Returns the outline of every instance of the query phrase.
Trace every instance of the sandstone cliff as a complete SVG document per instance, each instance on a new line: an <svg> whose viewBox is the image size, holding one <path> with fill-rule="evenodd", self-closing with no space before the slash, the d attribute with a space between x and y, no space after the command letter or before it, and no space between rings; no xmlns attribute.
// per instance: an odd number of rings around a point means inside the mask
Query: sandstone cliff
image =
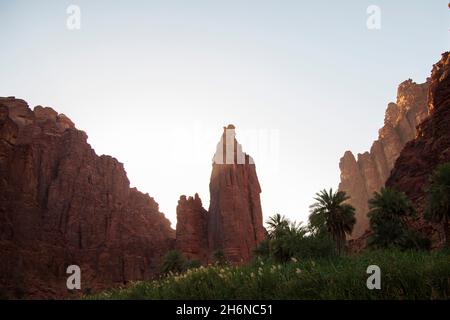
<svg viewBox="0 0 450 320"><path fill-rule="evenodd" d="M0 282L1 294L11 297L37 297L42 298L67 296L66 281L66 269L68 265L75 264L81 266L83 291L95 290L149 277L158 269L161 256L174 245L175 235L168 220L159 212L157 203L150 197L130 187L123 165L110 156L97 156L88 143L86 134L76 128L69 118L49 108L37 107L32 111L25 101L13 98L0 98Z"/></svg>
<svg viewBox="0 0 450 320"><path fill-rule="evenodd" d="M197 194L193 197L186 198L186 196L181 196L177 208L176 248L180 252L187 258L191 260L197 260L203 263L207 262L209 257L207 227L207 216L208 212L203 208L201 200Z"/></svg>
<svg viewBox="0 0 450 320"><path fill-rule="evenodd" d="M218 146L214 159L210 182L210 202L208 222L208 232L210 250L223 250L227 258L235 262L250 260L252 251L265 236L260 199L261 190L257 176L254 161L250 156L242 152L242 148L235 138L235 126L229 125L224 131Z"/></svg>
<svg viewBox="0 0 450 320"><path fill-rule="evenodd" d="M356 160L351 151L346 151L340 161L341 179L339 190L345 191L351 198L347 201L356 208L355 216L356 221L351 238L359 238L369 227L369 222L367 217L368 207L368 201L374 193L383 187L398 156L406 143L417 135L416 126L428 116L427 99L428 82L421 84L416 84L411 79L399 84L396 103L389 103L385 115L384 125L379 131L379 137L373 144L370 151L358 155Z"/></svg>
<svg viewBox="0 0 450 320"><path fill-rule="evenodd" d="M253 250L265 236L260 199L261 190L257 176L255 165L252 158L243 152L241 146L235 138L235 129L232 124L225 128L213 159L213 165L210 182L210 204L208 212L201 206L201 202L197 195L193 198L182 197L177 208L177 246L186 257L199 257L202 262L210 260L215 251L222 250L229 261L235 263L246 262L251 259ZM206 234L207 242L202 240Z"/></svg>
<svg viewBox="0 0 450 320"><path fill-rule="evenodd" d="M439 246L443 244L443 231L440 226L433 225L423 220L422 216L424 201L424 191L426 190L428 179L430 174L438 164L450 161L450 53L446 52L442 56L441 60L433 66L428 94L428 108L430 115L426 120L422 122L418 128L418 133L415 139L406 144L399 156L389 178L387 179L386 186L395 188L406 193L413 202L419 213L418 218L411 222L414 227L425 235L431 238L433 246Z"/></svg>

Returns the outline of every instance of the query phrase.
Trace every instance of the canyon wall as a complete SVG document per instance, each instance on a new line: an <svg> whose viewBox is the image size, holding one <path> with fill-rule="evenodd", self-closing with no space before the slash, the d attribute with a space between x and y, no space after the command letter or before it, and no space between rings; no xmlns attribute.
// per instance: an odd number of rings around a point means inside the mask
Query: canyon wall
<svg viewBox="0 0 450 320"><path fill-rule="evenodd" d="M0 98L0 283L1 295L8 297L51 298L68 296L66 267L74 263L81 267L83 292L93 291L149 277L159 269L161 257L174 246L175 234L169 222L160 211L154 199L130 186L123 165L110 156L98 156L87 142L87 136L83 131L77 130L70 119L52 109L38 106L31 110L25 101L13 98Z"/></svg>
<svg viewBox="0 0 450 320"><path fill-rule="evenodd" d="M349 203L355 207L356 222L351 237L352 239L360 237L369 227L369 222L367 217L368 207L368 201L374 193L383 187L393 167L396 160L406 143L417 135L416 126L428 116L427 95L429 83L417 84L410 79L399 84L396 103L389 103L385 114L384 125L379 131L379 137L373 143L369 152L358 154L356 159L351 151L346 151L339 164L341 172L339 190L344 191L350 196Z"/></svg>
<svg viewBox="0 0 450 320"><path fill-rule="evenodd" d="M391 187L406 193L408 197L412 200L418 212L418 217L410 222L414 227L432 240L432 246L437 247L442 246L444 242L443 230L441 226L434 225L427 222L423 218L424 195L429 177L438 164L450 161L450 53L446 52L442 56L441 60L433 66L429 88L428 97L428 109L430 116L419 125L418 130L417 137L411 141L407 143L401 152L386 182L386 187Z"/></svg>

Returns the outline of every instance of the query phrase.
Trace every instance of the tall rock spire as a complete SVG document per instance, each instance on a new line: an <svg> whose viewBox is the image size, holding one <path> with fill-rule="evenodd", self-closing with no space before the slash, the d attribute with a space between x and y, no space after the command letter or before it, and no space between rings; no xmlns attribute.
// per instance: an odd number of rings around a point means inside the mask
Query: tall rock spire
<svg viewBox="0 0 450 320"><path fill-rule="evenodd" d="M210 203L208 219L208 240L210 251L222 250L228 259L233 262L248 261L251 257L252 251L265 236L262 219L262 212L260 200L261 188L257 177L255 165L252 158L248 155L242 152L242 148L235 138L235 129L234 125L228 125L224 130L213 161L210 183Z"/></svg>
<svg viewBox="0 0 450 320"><path fill-rule="evenodd" d="M204 262L212 261L215 251L222 250L227 260L233 263L247 262L251 259L253 250L265 236L265 231L263 227L262 212L260 200L261 189L259 184L253 159L248 155L242 152L242 148L235 138L235 129L234 125L228 125L224 130L214 156L210 181L210 203L209 212L204 209L198 196L186 198L186 196L181 196L177 209L177 249L186 257Z"/></svg>

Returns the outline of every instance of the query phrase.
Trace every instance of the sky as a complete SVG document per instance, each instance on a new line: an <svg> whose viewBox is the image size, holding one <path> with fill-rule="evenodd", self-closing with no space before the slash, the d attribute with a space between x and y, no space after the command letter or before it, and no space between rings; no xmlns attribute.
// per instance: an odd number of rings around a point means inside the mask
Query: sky
<svg viewBox="0 0 450 320"><path fill-rule="evenodd" d="M324 188L337 188L339 181L339 159L347 149L356 154L368 150L382 125L387 104L396 100L397 85L410 78L420 84L430 75L431 67L450 46L449 1L434 0L270 1L258 0L196 1L70 0L8 1L0 0L0 96L15 96L26 100L32 108L37 105L49 106L66 115L82 130L88 134L88 141L98 155L109 154L124 164L131 185L152 196L175 228L177 202L180 196L199 193L205 207L209 206L209 182L212 158L224 126L234 123L238 141L254 159L262 191L261 195L264 219L275 213L280 213L295 221L306 221L315 193ZM380 12L375 17L370 5L376 5ZM74 4L79 10L79 15L71 9Z"/></svg>

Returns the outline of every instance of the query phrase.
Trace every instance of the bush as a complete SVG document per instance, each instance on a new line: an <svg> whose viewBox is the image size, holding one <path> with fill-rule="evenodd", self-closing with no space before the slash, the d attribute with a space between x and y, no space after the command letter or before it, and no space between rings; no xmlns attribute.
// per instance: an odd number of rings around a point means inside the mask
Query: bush
<svg viewBox="0 0 450 320"><path fill-rule="evenodd" d="M262 258L267 259L270 257L270 250L269 246L270 240L268 239L263 239L259 244L253 251L254 256Z"/></svg>
<svg viewBox="0 0 450 320"><path fill-rule="evenodd" d="M415 211L410 201L404 193L388 188L382 188L379 192L375 192L373 198L369 200L369 206L370 210L368 214L373 235L369 238L368 243L370 247L378 249L383 248L391 248L395 247L401 249L428 249L430 244L429 240L425 238L415 231L408 228L406 221L409 217L415 216Z"/></svg>
<svg viewBox="0 0 450 320"><path fill-rule="evenodd" d="M170 250L172 251L167 252L163 259L161 267L161 273L165 275L172 273L179 273L184 272L190 269L194 269L200 267L201 265L200 261L185 259L179 251L175 250Z"/></svg>
<svg viewBox="0 0 450 320"><path fill-rule="evenodd" d="M428 220L442 225L446 246L450 249L450 231L449 227L450 219L450 162L439 164L430 176L429 180L429 184L426 191L426 201L424 217Z"/></svg>
<svg viewBox="0 0 450 320"><path fill-rule="evenodd" d="M213 256L214 263L220 266L228 265L227 264L228 262L224 253L223 250L219 250L221 249L214 251Z"/></svg>
<svg viewBox="0 0 450 320"><path fill-rule="evenodd" d="M184 262L183 271L185 271L191 269L195 269L200 267L201 265L200 261L196 260L187 260Z"/></svg>
<svg viewBox="0 0 450 320"><path fill-rule="evenodd" d="M184 257L181 254L181 253L176 250L172 250L168 252L167 252L165 256L164 255L163 260L161 268L161 272L164 274L168 274L169 272L178 273L184 271L186 262Z"/></svg>
<svg viewBox="0 0 450 320"><path fill-rule="evenodd" d="M262 241L254 251L256 257L280 263L287 263L292 257L301 258L313 258L330 257L336 255L336 245L329 235L326 231L319 231L315 230L309 225L305 227L290 221L283 216L277 214L269 218L268 223L268 238Z"/></svg>

